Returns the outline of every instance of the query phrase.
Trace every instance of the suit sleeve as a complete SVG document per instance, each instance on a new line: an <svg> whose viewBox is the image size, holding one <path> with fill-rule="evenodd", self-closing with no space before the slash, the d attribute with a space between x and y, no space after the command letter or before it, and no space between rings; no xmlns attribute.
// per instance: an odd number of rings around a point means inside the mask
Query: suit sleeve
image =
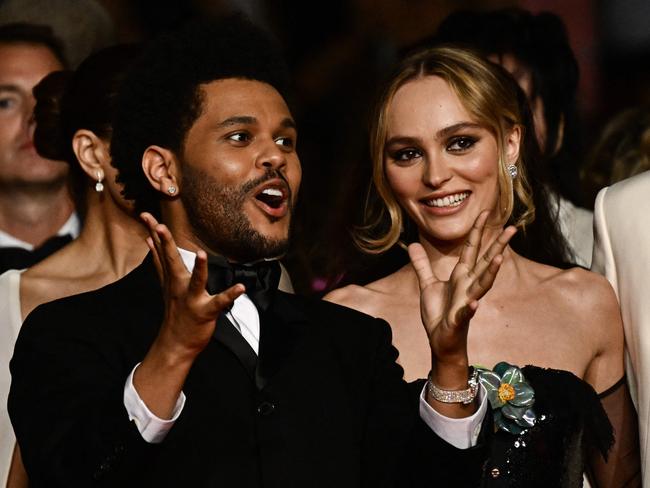
<svg viewBox="0 0 650 488"><path fill-rule="evenodd" d="M591 270L605 276L611 284L618 297L618 290L616 270L608 228L605 203L608 188L604 188L598 193L595 204L594 217L594 246Z"/></svg>
<svg viewBox="0 0 650 488"><path fill-rule="evenodd" d="M407 385L403 379L403 370L396 362L398 352L391 344L390 327L381 320L381 325L377 337L375 363L364 451L364 486L386 486L386 480L392 478L394 486L414 488L430 486L443 487L477 487L480 483L483 463L487 456L485 437L491 426L487 415L484 421L477 446L469 449L459 449L444 441L419 417L419 398L423 385L422 380Z"/></svg>
<svg viewBox="0 0 650 488"><path fill-rule="evenodd" d="M156 452L156 446L146 443L130 420L123 403L123 388L128 372L121 357L110 345L116 341L109 332L101 332L110 328L94 327L94 321L101 322L101 318L90 313L74 314L85 317L86 324L66 323L66 308L55 303L37 308L27 319L19 336L11 363L12 383L9 400L9 411L32 487L61 487L130 486L137 481L137 475Z"/></svg>

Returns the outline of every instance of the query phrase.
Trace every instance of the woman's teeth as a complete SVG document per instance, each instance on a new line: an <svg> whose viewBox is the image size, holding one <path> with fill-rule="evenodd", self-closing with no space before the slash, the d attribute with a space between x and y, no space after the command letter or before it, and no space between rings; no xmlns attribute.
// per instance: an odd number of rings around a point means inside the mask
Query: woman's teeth
<svg viewBox="0 0 650 488"><path fill-rule="evenodd" d="M469 196L469 191L461 193L450 195L440 198L428 200L424 203L428 206L435 207L452 207L457 206L461 204L463 200Z"/></svg>

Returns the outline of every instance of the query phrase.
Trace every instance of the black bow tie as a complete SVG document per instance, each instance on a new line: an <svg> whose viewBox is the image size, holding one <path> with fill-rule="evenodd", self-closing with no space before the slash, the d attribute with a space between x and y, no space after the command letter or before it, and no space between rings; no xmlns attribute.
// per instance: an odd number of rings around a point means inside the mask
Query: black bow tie
<svg viewBox="0 0 650 488"><path fill-rule="evenodd" d="M278 260L264 261L253 264L245 264L231 263L219 256L208 255L208 278L206 288L210 294L217 294L238 283L242 283L246 288L246 293L258 309L265 312L271 304L279 283L281 271Z"/></svg>
<svg viewBox="0 0 650 488"><path fill-rule="evenodd" d="M36 249L30 251L22 248L9 247L0 249L0 272L10 269L22 269L27 268L39 262L55 252L72 241L72 237L69 233L61 236L55 236L49 239Z"/></svg>

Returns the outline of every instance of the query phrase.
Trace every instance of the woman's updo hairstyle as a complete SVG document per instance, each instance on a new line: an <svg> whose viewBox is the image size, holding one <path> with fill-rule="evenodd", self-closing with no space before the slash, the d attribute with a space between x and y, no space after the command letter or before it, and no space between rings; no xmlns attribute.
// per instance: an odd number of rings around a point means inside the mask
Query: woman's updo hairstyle
<svg viewBox="0 0 650 488"><path fill-rule="evenodd" d="M78 209L85 208L85 195L88 188L88 178L77 162L72 146L73 135L80 129L87 129L105 141L110 141L112 133L112 123L118 91L128 69L139 53L138 45L125 44L110 47L99 51L86 58L75 71L57 71L46 76L33 90L36 101L34 112L35 122L34 144L39 154L46 158L65 161L71 164L70 179L71 192Z"/></svg>

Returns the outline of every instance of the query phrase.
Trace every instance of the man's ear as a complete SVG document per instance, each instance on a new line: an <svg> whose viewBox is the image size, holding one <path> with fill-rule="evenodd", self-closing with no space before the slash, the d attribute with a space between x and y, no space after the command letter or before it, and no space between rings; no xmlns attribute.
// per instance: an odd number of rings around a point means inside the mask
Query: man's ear
<svg viewBox="0 0 650 488"><path fill-rule="evenodd" d="M72 145L75 155L83 171L92 179L96 181L102 181L104 178L104 168L106 164L110 164L110 156L107 143L90 130L80 129L73 135Z"/></svg>
<svg viewBox="0 0 650 488"><path fill-rule="evenodd" d="M520 150L521 150L522 127L518 125L515 125L506 137L505 142L505 148L506 164L516 164L519 159Z"/></svg>
<svg viewBox="0 0 650 488"><path fill-rule="evenodd" d="M173 152L159 146L152 145L147 148L144 153L142 159L142 167L145 174L152 187L170 197L174 197L180 193L178 166L176 158Z"/></svg>

